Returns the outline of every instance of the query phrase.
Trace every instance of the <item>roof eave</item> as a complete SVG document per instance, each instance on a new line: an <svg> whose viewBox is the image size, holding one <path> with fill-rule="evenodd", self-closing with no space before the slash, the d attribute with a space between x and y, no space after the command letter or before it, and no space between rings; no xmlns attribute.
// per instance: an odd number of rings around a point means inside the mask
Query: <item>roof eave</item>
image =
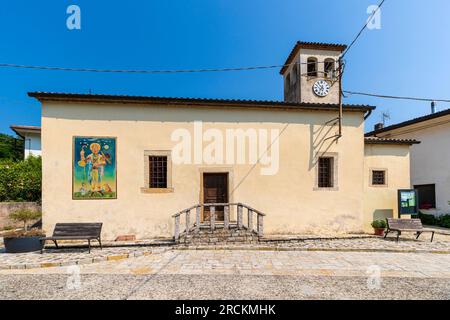
<svg viewBox="0 0 450 320"><path fill-rule="evenodd" d="M325 43L315 42L309 42L297 41L287 58L283 66L280 71L280 73L282 76L285 72L289 65L297 54L300 49L316 49L323 50L338 51L342 52L346 50L347 46L348 45L340 44Z"/></svg>
<svg viewBox="0 0 450 320"><path fill-rule="evenodd" d="M403 128L420 123L432 120L449 115L450 115L450 109L447 109L442 111L417 118L409 120L396 124L380 129L369 132L365 134L365 137L368 137L375 136L382 133L386 133L395 130Z"/></svg>
<svg viewBox="0 0 450 320"><path fill-rule="evenodd" d="M410 146L420 144L421 142L416 140L404 141L395 140L391 140L387 141L388 140L384 140L374 141L376 140L371 141L369 140L365 140L364 143L368 145L408 145Z"/></svg>
<svg viewBox="0 0 450 320"><path fill-rule="evenodd" d="M206 107L209 106L215 106L241 108L266 109L275 110L307 110L336 111L339 105L331 104L302 104L282 102L272 101L238 100L205 99L193 98L174 98L156 97L134 96L104 95L55 93L37 92L28 92L29 96L37 99L42 102L49 101L82 102L107 103L122 103L163 105L200 106ZM344 105L344 111L364 112L365 113L375 109L375 106L363 105Z"/></svg>
<svg viewBox="0 0 450 320"><path fill-rule="evenodd" d="M41 128L39 127L25 126L11 125L10 128L13 131L20 137L24 139L25 139L24 133L39 133L41 132Z"/></svg>
<svg viewBox="0 0 450 320"><path fill-rule="evenodd" d="M15 132L16 135L23 139L24 139L26 138L12 126L10 126L10 129Z"/></svg>

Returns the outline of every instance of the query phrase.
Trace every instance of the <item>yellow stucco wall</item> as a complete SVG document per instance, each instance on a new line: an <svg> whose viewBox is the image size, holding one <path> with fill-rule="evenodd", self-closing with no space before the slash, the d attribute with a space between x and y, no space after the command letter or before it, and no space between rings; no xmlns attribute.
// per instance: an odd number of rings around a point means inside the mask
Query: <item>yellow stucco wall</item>
<svg viewBox="0 0 450 320"><path fill-rule="evenodd" d="M384 219L388 217L398 218L398 214L397 189L410 189L410 174L409 170L410 164L410 147L407 145L389 145L379 144L375 145L367 144L365 148L364 175L364 230L369 233L372 229L370 224L373 220ZM370 174L371 170L387 170L387 186L371 186L371 178Z"/></svg>
<svg viewBox="0 0 450 320"><path fill-rule="evenodd" d="M139 238L172 235L173 227L172 214L198 203L200 196L200 176L202 171L230 171L230 201L245 203L267 214L264 223L265 233L317 233L360 232L364 225L363 193L365 189L363 179L364 163L363 112L345 112L343 132L343 138L337 143L324 139L335 134L337 129L323 124L336 116L334 112L313 111L226 110L209 108L163 107L127 104L98 104L54 102L44 102L42 109L43 187L43 217L44 229L50 232L56 222L104 222L104 239L114 239L117 235L134 234ZM141 189L144 185L144 150L169 150L176 144L169 138L175 129L185 128L193 132L193 121L203 121L204 129L216 128L222 131L229 128L280 129L280 167L278 173L272 176L261 176L258 164L252 170L252 165L173 165L172 176L174 193L142 194ZM72 136L117 136L117 180L118 197L114 200L72 200ZM338 154L338 181L337 190L329 191L315 190L316 168L314 156L324 152ZM408 170L406 165L402 172Z"/></svg>

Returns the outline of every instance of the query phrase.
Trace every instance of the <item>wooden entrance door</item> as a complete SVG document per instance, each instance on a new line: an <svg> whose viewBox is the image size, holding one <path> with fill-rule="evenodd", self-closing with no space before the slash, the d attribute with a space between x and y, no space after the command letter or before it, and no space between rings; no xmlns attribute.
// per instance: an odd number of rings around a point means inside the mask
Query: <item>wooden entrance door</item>
<svg viewBox="0 0 450 320"><path fill-rule="evenodd" d="M228 173L203 173L203 203L228 203ZM216 217L216 221L224 221L224 207L222 206L220 207L215 207ZM205 207L203 211L203 221L210 221L210 211L209 207Z"/></svg>

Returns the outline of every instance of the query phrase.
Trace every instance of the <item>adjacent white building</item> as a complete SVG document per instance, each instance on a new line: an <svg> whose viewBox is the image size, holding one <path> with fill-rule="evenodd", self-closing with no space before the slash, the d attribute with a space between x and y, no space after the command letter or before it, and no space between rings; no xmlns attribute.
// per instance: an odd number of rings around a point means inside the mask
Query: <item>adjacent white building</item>
<svg viewBox="0 0 450 320"><path fill-rule="evenodd" d="M24 159L31 155L36 156L41 156L41 127L35 126L31 126L13 125L9 127L20 137L24 140Z"/></svg>
<svg viewBox="0 0 450 320"><path fill-rule="evenodd" d="M367 137L372 137L404 139L414 139L422 142L421 144L415 145L411 148L411 183L419 192L419 206L422 212L437 215L446 214L450 214L450 109L435 113L386 127L379 126L376 130L366 134Z"/></svg>

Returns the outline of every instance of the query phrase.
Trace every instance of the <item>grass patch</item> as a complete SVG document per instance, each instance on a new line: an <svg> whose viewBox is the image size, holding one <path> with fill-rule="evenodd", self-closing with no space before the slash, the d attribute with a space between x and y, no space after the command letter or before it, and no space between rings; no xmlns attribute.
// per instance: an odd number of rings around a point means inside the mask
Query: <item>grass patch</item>
<svg viewBox="0 0 450 320"><path fill-rule="evenodd" d="M115 199L116 197L116 192L101 192L98 191L94 192L90 192L83 194L80 192L76 192L73 194L73 198L76 199Z"/></svg>

